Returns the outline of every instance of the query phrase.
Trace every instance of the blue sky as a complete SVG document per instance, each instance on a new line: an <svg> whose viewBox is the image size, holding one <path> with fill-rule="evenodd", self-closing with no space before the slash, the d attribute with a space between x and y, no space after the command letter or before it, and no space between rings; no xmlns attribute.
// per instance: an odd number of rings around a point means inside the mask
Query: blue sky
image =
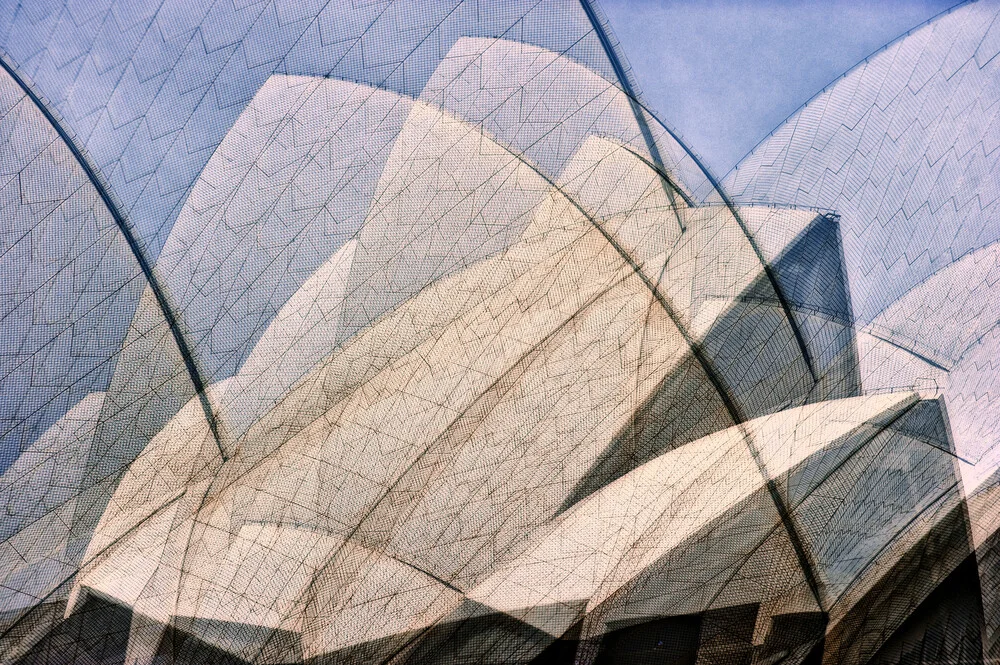
<svg viewBox="0 0 1000 665"><path fill-rule="evenodd" d="M833 0L812 2L713 0L601 0L601 5L624 49L648 103L665 123L675 129L718 177L724 175L752 147L800 105L863 58L906 31L956 4L956 0L900 0L864 3L858 0Z"/></svg>

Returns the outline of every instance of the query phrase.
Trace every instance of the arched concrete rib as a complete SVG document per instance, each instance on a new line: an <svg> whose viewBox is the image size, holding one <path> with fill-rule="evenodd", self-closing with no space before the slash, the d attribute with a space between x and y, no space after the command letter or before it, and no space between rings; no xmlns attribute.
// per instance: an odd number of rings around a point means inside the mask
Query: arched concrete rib
<svg viewBox="0 0 1000 665"><path fill-rule="evenodd" d="M733 400L719 372L699 341L694 338L686 328L670 302L665 298L656 284L646 277L634 259L601 224L584 210L579 204L551 179L546 178L605 238L630 266L635 273L644 283L684 337L693 355L705 372L737 427L741 429L745 441L766 480L766 487L783 524L811 592L820 608L825 610L815 566L807 551L789 510L774 481L767 472L751 436L744 426L748 418ZM707 177L725 199L727 207L745 234L771 282L797 340L806 365L815 384L818 380L812 365L805 342L769 265L738 214L734 205L721 191L713 177L703 169Z"/></svg>
<svg viewBox="0 0 1000 665"><path fill-rule="evenodd" d="M12 62L6 53L0 51L0 66L16 83L39 110L65 144L95 189L126 241L131 252L143 273L177 345L221 455L226 459L226 454L222 445L217 422L205 390L205 384L201 377L191 351L165 293L153 272L152 266L143 251L126 217L112 197L106 185L84 149L78 145L74 137L43 96Z"/></svg>
<svg viewBox="0 0 1000 665"><path fill-rule="evenodd" d="M648 113L688 155L721 198L737 221L758 257L771 284L793 331L795 338L814 384L819 383L813 362L800 329L793 316L790 305L781 288L770 264L766 261L755 240L740 216L732 200L722 189L719 181L711 173L696 154L667 126L642 104L634 90L614 47L590 0L579 0L598 38L627 97L646 141L658 171L665 172L661 157L644 113Z"/></svg>
<svg viewBox="0 0 1000 665"><path fill-rule="evenodd" d="M771 266L767 261L729 196L722 190L719 182L692 151L664 124L660 123L675 142L682 147L717 192L739 225L757 256L786 316L814 385L818 383L818 377L804 338ZM643 113L645 109L638 99L615 49L590 0L579 0L596 34L629 101L658 170L665 172L659 151ZM768 477L767 487L787 532L811 591L819 607L823 607L818 580L812 563L789 512L773 480ZM687 334L670 305L663 299L655 285L644 280L686 338L693 353L718 391L725 406L737 424L742 424L746 419L734 403L699 343ZM591 218L592 222L630 263L638 275L643 275L631 258L597 222ZM756 452L748 435L746 439L757 459ZM664 188L669 186L665 180Z"/></svg>

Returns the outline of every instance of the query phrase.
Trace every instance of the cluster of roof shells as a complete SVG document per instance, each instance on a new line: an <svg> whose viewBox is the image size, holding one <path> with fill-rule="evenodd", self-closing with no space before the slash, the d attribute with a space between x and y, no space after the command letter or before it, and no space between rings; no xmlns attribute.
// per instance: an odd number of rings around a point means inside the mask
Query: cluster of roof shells
<svg viewBox="0 0 1000 665"><path fill-rule="evenodd" d="M24 310L57 312L51 331L18 319L53 359L64 330L102 340L101 326L125 322L120 345L81 372L104 372L104 390L83 390L90 379L57 387L64 411L3 474L8 511L3 608L14 614L1 639L8 659L31 648L52 621L39 608L70 614L92 593L134 609L130 657L151 659L168 623L244 659L270 663L342 652L363 659L420 653L422 630L502 611L550 637L493 642L494 657L529 659L580 622L586 638L633 617L692 613L752 601L762 605L756 642L766 640L768 613L826 612L828 653L871 654L881 643L851 632L856 604L916 544L967 506L977 547L994 533L989 383L996 374L984 361L995 325L988 293L998 260L989 238L918 275L872 270L857 249L871 223L840 186L840 198L748 194L778 160L755 162L756 156L805 141L780 129L725 181L739 202L821 205L841 216L775 205L733 206L685 148L643 108L621 79L567 54L505 38L458 37L415 94L343 79L273 73L265 79L199 170L162 245L122 218L115 178L104 179L24 76L11 67L3 79L11 204L19 207L17 252L58 248L57 261L20 258ZM944 16L872 59L824 94L898 80L896 49L918 37L914 59L951 45L997 11L973 5ZM884 308L869 316L878 285L856 297L857 282L903 284ZM802 158L801 169L822 182L774 179L806 193L831 180ZM951 571L945 564L912 593L917 602ZM971 55L990 90L998 77ZM114 308L129 296L137 304L130 318ZM963 186L960 194L985 206L979 189ZM95 232L67 237L83 218ZM51 366L57 384L74 371ZM907 618L903 612L882 618L891 627ZM875 159L865 185L885 168ZM991 113L980 93L976 113Z"/></svg>

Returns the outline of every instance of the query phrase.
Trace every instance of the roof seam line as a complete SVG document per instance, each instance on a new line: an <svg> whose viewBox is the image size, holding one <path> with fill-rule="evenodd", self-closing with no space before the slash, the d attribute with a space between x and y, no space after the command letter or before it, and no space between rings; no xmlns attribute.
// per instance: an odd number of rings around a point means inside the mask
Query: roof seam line
<svg viewBox="0 0 1000 665"><path fill-rule="evenodd" d="M719 182L709 171L702 162L675 133L662 123L660 123L675 141L682 147L720 196L735 218L749 241L774 289L791 327L803 358L814 384L819 382L810 354L799 326L795 320L788 301L778 283L776 276L757 245L729 196L723 191ZM662 159L642 111L649 112L639 101L618 56L611 43L589 0L579 0L597 35L614 71L620 82L632 108L655 163L663 169Z"/></svg>
<svg viewBox="0 0 1000 665"><path fill-rule="evenodd" d="M205 390L205 384L201 377L193 356L164 291L154 275L151 264L145 255L125 216L121 211L84 151L76 142L44 98L34 88L18 70L5 52L0 52L0 66L16 83L39 110L67 147L93 186L124 237L152 292L176 343L209 425L217 447L224 461L228 458L221 441L217 420Z"/></svg>
<svg viewBox="0 0 1000 665"><path fill-rule="evenodd" d="M637 102L637 96L618 55L614 49L602 24L598 18L590 0L580 0L581 5L598 38L615 74L623 88L636 121L658 172L665 172L663 161L649 125L642 111L642 107ZM661 185L669 198L673 201L673 194L670 190L670 186L661 180ZM685 230L681 223L681 231Z"/></svg>

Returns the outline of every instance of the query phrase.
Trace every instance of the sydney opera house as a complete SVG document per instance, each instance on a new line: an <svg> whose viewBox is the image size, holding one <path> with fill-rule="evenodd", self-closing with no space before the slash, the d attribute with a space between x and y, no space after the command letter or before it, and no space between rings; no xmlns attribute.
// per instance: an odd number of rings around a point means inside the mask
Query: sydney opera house
<svg viewBox="0 0 1000 665"><path fill-rule="evenodd" d="M837 79L771 133L725 177L717 177L646 104L601 10L590 0L155 0L11 0L0 7L0 662L31 664L488 664L855 665L996 663L1000 650L1000 0L964 3L900 37Z"/></svg>

